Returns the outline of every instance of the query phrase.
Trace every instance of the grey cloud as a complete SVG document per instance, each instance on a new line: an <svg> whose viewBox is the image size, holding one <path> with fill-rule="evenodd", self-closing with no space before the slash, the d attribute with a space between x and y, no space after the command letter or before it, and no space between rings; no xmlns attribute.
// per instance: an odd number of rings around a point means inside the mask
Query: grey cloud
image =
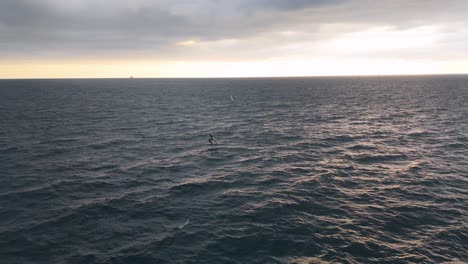
<svg viewBox="0 0 468 264"><path fill-rule="evenodd" d="M277 32L291 30L306 33L307 37L304 41L320 40L344 32L320 32L321 25L350 23L364 28L385 25L401 28L418 26L427 24L452 22L466 23L468 1L454 0L450 5L434 0L393 1L339 0L298 0L294 1L278 0L235 0L231 1L209 0L190 1L186 0L137 0L133 1L73 0L69 4L55 0L2 0L0 4L0 58L15 58L48 57L52 56L63 57L114 55L142 55L156 57L169 57L196 56L173 45L179 41L193 39L201 41L213 41L223 39L257 40L257 44L242 47L245 51L236 51L237 57L250 56L254 53L268 55L282 45L286 45L287 41L277 35ZM213 50L212 55L222 55ZM211 52L204 50L204 56Z"/></svg>
<svg viewBox="0 0 468 264"><path fill-rule="evenodd" d="M287 1L283 0L254 0L252 1L246 0L240 2L241 4L239 5L250 11L266 10L287 11L302 9L321 6L333 5L341 3L346 2L346 0L291 0Z"/></svg>

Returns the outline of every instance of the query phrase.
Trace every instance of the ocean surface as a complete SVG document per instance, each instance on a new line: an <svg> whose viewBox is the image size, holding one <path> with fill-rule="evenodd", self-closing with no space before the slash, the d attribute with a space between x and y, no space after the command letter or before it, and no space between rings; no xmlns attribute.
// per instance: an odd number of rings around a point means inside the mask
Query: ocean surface
<svg viewBox="0 0 468 264"><path fill-rule="evenodd" d="M127 79L0 80L0 263L350 263L468 263L468 75L447 76L302 78L202 79ZM219 144L209 145L209 133L213 134Z"/></svg>

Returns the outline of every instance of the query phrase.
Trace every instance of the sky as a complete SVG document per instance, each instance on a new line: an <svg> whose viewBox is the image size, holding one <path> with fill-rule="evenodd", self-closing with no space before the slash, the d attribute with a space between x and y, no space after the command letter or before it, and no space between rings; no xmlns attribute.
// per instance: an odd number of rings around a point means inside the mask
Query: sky
<svg viewBox="0 0 468 264"><path fill-rule="evenodd" d="M217 0L0 0L0 78L63 78L160 77L244 77L267 76L311 76L468 73L468 0Z"/></svg>

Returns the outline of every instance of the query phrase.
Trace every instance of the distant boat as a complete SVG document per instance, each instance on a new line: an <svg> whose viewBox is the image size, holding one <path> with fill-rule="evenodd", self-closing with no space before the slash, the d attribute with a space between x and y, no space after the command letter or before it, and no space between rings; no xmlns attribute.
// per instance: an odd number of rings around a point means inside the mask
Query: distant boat
<svg viewBox="0 0 468 264"><path fill-rule="evenodd" d="M231 94L230 99L233 103L234 100L232 95Z"/></svg>
<svg viewBox="0 0 468 264"><path fill-rule="evenodd" d="M128 78L132 79L135 77L131 76Z"/></svg>

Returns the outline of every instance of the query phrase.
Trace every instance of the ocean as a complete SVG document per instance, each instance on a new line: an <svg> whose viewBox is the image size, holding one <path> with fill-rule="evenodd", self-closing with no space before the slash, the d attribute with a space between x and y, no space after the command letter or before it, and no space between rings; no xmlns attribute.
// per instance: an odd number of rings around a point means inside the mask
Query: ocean
<svg viewBox="0 0 468 264"><path fill-rule="evenodd" d="M468 263L468 75L463 75L430 76L208 79L104 79L0 80L0 263L371 263ZM210 132L218 142L212 145L208 141Z"/></svg>

